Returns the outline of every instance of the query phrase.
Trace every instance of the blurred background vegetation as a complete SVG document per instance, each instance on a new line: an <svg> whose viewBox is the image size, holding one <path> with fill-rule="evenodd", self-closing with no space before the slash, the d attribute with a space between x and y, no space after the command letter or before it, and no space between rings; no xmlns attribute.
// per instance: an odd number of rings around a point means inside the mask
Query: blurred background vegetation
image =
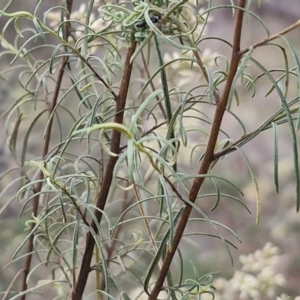
<svg viewBox="0 0 300 300"><path fill-rule="evenodd" d="M189 253L198 263L202 272L220 271L219 277L231 278L235 272L241 268L241 264L237 258L242 254L246 255L264 247L268 241L279 248L280 262L276 267L278 272L284 275L285 281L281 291L294 297L300 294L299 288L300 276L300 216L296 211L295 189L293 175L292 153L288 125L279 126L280 133L279 150L280 193L276 195L273 178L273 150L272 133L264 132L243 148L252 163L256 173L260 188L262 203L262 215L259 226L255 226L255 199L253 183L244 160L237 155L229 154L216 167L216 173L229 175L244 193L244 199L252 214L248 213L241 205L231 202L229 206L225 199L214 212L214 218L234 230L242 241L237 250L233 250L235 265L231 266L229 258L219 240L208 237L203 237L194 243L201 243L201 252ZM14 201L2 213L0 220L0 243L1 247L0 266L0 290L5 290L17 271L23 267L22 263L3 268L9 263L12 253L17 247L25 235L24 228L25 219L17 218L22 204ZM263 18L272 33L276 33L298 20L300 16L299 0L271 0L264 2L259 8L253 0L253 8L257 14ZM279 100L276 96L265 99L264 95L271 86L262 79L258 86L254 97L249 93L240 98L241 105L235 109L247 122L247 130L255 129L253 124L258 124L268 116L273 111ZM207 34L218 36L231 40L232 36L233 21L231 10L220 9L212 12L213 20L209 25ZM0 79L0 108L1 114L23 92L18 83L18 70L9 74L8 82ZM2 130L0 136L0 168L1 174L14 165L14 161L7 148L7 137L4 131L5 123L5 118L1 117L0 124ZM264 33L253 20L249 21L246 16L242 44L245 47L264 38ZM278 67L280 57L279 53L268 51L263 47L255 52L255 56L264 61L266 68ZM31 138L28 149L33 157L41 156L40 140L43 133L36 132L36 138ZM24 10L33 11L35 7L35 1L15 1L8 11ZM206 45L214 52L228 56L230 49L226 48L223 44L208 40ZM300 53L300 31L299 29L287 34L287 38L295 45ZM57 0L43 1L40 13L55 5L62 4ZM6 199L0 198L1 208L17 191L12 189L4 194ZM10 67L8 57L0 57L0 69L4 70ZM233 120L228 119L225 126L233 133L237 125ZM15 177L12 172L11 177L1 181L0 185L1 191ZM6 33L6 38L13 42L15 32L12 27ZM49 56L49 49L44 51L40 51L35 54L41 59ZM295 80L292 84L290 93L297 95L297 86ZM190 249L187 245L182 247L187 258ZM230 0L214 1L214 5L228 3ZM4 26L6 18L0 18L0 28ZM187 261L185 273L192 272ZM208 209L212 206L213 199L205 204ZM206 182L205 187L206 191L210 191L212 187ZM235 137L240 137L241 133L238 128ZM75 7L79 6L82 1L75 1ZM252 74L260 72L253 67ZM190 225L189 230L198 230ZM71 96L67 100L71 106ZM26 114L36 114L33 110ZM1 0L0 9L4 6ZM261 105L257 111L257 103ZM229 187L223 186L224 191Z"/></svg>

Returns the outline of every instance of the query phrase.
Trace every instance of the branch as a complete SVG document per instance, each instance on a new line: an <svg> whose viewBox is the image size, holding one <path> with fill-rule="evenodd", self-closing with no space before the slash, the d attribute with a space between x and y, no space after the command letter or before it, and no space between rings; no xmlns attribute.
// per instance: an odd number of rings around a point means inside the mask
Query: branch
<svg viewBox="0 0 300 300"><path fill-rule="evenodd" d="M283 30L273 35L268 37L261 41L243 50L239 51L239 55L241 55L241 56L246 53L252 48L254 49L260 46L264 45L269 42L291 31L300 26L300 20L297 21L297 22Z"/></svg>
<svg viewBox="0 0 300 300"><path fill-rule="evenodd" d="M228 75L224 90L219 103L217 104L214 118L208 143L206 151L200 168L198 174L206 174L209 170L209 168L214 159L214 151L223 117L225 112L231 87L235 76L240 59L239 50L240 52L240 44L242 25L244 12L242 10L245 6L246 0L239 0L238 5L241 9L238 10L236 14L231 61ZM191 206L187 205L183 211L178 222L175 233L173 244L166 253L161 270L148 300L156 300L159 294L164 281L175 253L177 249L190 215L192 208ZM204 181L204 177L199 177L194 179L189 195L189 199L191 202L195 202L199 191Z"/></svg>
<svg viewBox="0 0 300 300"><path fill-rule="evenodd" d="M7 300L9 296L10 291L11 291L14 284L17 280L20 274L24 272L24 269L20 269L14 277L13 280L12 280L7 288L3 297L2 300Z"/></svg>
<svg viewBox="0 0 300 300"><path fill-rule="evenodd" d="M62 57L59 72L55 89L50 107L48 108L49 112L49 118L50 118L48 126L46 130L45 139L42 155L43 159L48 155L49 147L53 122L52 114L56 106L64 73L64 69L68 62L68 56ZM28 286L27 281L27 277L30 271L31 267L32 256L33 250L33 243L35 235L36 234L32 233L28 241L27 252L29 254L26 259L24 267L24 274L22 284L22 291L26 291ZM32 213L35 218L38 214L39 198L42 187L42 180L44 176L41 170L38 175L38 182L34 189L35 196L33 196ZM72 8L73 0L67 0L67 19L69 19ZM65 25L65 35L66 41L70 33L70 25L68 21ZM30 231L32 232L35 226L34 222L32 221ZM24 300L26 299L26 293L19 299Z"/></svg>
<svg viewBox="0 0 300 300"><path fill-rule="evenodd" d="M81 300L86 285L90 270L90 268L95 242L92 232L98 233L97 225L94 220L93 220L90 226L91 228L86 237L86 245L83 256L80 269L74 289L69 293L68 299L77 300ZM130 63L130 59L135 51L136 43L133 43L128 50L124 65L125 65L124 72L122 77L121 84L116 105L116 112L114 122L121 124L123 123L124 107L125 107L128 90L132 69L132 64ZM109 193L113 177L113 173L114 167L117 161L118 157L114 156L110 156L106 169L102 184L97 197L96 209L94 214L98 224L101 222L102 216L102 211L104 210L108 194ZM120 147L121 132L113 129L110 150L114 153L119 153Z"/></svg>
<svg viewBox="0 0 300 300"><path fill-rule="evenodd" d="M193 52L196 58L197 62L197 63L199 66L207 83L209 84L209 79L208 75L201 58L198 51L193 51ZM220 101L220 97L218 92L216 88L214 86L213 88L213 94L215 99L215 103L218 104Z"/></svg>
<svg viewBox="0 0 300 300"><path fill-rule="evenodd" d="M227 146L227 147L214 154L214 160L216 160L221 157L235 151L236 150L240 147L247 143L254 138L262 131L267 129L273 122L277 122L282 121L282 120L286 115L287 114L283 113L284 109L282 108L277 111L277 112L267 119L267 121L265 122L260 126L254 130L248 133L244 134L241 138ZM299 105L290 109L290 113L293 114L293 113L297 113L299 109ZM294 101L292 101L287 105L292 105ZM295 100L299 99L297 97Z"/></svg>
<svg viewBox="0 0 300 300"><path fill-rule="evenodd" d="M105 81L105 80L101 78L101 77L88 61L89 60L87 60L82 57L80 58L82 58L84 62L89 68L93 73L98 80L108 89L113 96L115 101L117 101L118 97L114 91L112 89ZM78 54L77 52L76 54Z"/></svg>

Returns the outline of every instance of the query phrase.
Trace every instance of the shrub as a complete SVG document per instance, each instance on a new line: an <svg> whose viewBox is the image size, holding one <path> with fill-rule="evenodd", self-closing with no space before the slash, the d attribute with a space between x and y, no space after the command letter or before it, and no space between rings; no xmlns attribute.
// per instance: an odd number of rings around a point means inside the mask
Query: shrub
<svg viewBox="0 0 300 300"><path fill-rule="evenodd" d="M236 5L231 1L221 6L213 6L212 2L172 1L167 0L120 2L88 0L76 8L72 0L67 0L63 4L46 8L46 1L38 1L34 12L10 10L11 2L0 11L1 19L5 21L1 37L2 46L1 59L9 59L11 66L1 73L2 78L11 82L16 76L18 85L11 83L16 92L5 114L9 149L14 160L14 167L7 170L1 178L6 186L1 194L5 201L1 214L15 201L21 204L20 215L25 222L26 236L16 247L10 264L19 268L4 294L4 299L25 299L26 295L40 293L56 299L125 299L145 297L151 300L161 297L169 299L214 298L213 271L202 272L197 261L188 263L184 254L200 252L198 243L207 237L219 239L233 262L231 251L240 240L233 230L215 218L218 206L227 198L248 208L242 199L243 193L235 182L235 174L219 172L218 166L228 154L235 152L235 157L242 157L249 171L256 196L256 221L259 222L261 210L259 184L252 166L242 147L266 130L273 132L275 190L279 191L278 151L279 125L288 124L291 139L297 204L299 210L299 182L298 155L296 131L299 127L299 60L295 49L284 35L300 26L300 21L271 36L264 23L251 9L251 1L239 0ZM240 95L255 95L258 81L264 81L268 88L265 96L276 95L280 102L260 125L256 121L254 130L248 130L246 124L250 116L238 112L238 106L246 105ZM232 41L205 34L214 10L232 9L234 24ZM243 19L245 15L249 22L257 20L267 35L264 39L244 48L241 45ZM283 64L268 69L254 54L262 47L267 51L280 51ZM207 43L215 40L230 49L231 56L209 50ZM231 131L226 120L239 125L239 134ZM191 263L191 276L186 276L186 265ZM15 37L12 41L8 32L15 29ZM291 90L292 83L297 85L297 91ZM279 38L284 44L276 43Z"/></svg>

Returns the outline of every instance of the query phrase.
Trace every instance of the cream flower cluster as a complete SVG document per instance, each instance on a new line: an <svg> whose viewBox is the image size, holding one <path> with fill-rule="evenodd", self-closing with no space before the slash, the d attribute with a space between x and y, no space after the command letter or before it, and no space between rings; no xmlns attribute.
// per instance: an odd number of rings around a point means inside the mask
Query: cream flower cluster
<svg viewBox="0 0 300 300"><path fill-rule="evenodd" d="M278 296L277 291L280 287L285 286L285 280L283 275L277 272L277 269L280 265L282 258L279 254L279 249L268 242L261 250L258 250L251 254L240 256L240 261L242 264L241 270L236 271L232 279L228 280L221 278L215 280L214 284L217 290L215 299L230 300L238 299L245 300L292 300L291 298L285 295ZM295 299L300 300L300 296Z"/></svg>

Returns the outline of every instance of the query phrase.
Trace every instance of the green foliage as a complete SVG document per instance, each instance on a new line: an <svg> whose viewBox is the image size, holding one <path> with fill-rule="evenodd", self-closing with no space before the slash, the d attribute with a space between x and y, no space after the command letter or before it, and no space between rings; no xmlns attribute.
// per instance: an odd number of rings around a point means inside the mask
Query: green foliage
<svg viewBox="0 0 300 300"><path fill-rule="evenodd" d="M251 9L251 0L214 7L212 1L154 1L110 2L91 0L77 7L69 0L46 10L42 0L33 12L8 10L13 1L0 11L1 20L5 22L0 36L2 47L0 59L9 61L10 67L1 71L1 78L9 82L14 76L19 80L13 85L17 92L5 115L9 150L14 160L14 167L3 174L1 182L9 182L1 193L3 206L0 211L2 216L13 201L22 204L19 211L27 235L16 247L8 267L15 265L22 269L5 289L4 299L15 299L37 293L44 293L55 299L98 299L158 299L215 299L214 272L202 272L198 262L187 256L178 243L195 246L194 253L199 251L193 240L201 241L207 237L218 239L233 263L232 249L241 241L232 229L216 219L214 214L224 199L233 200L248 210L242 191L231 174L219 174L217 168L223 157L232 152L244 159L256 194L256 217L259 224L261 212L261 199L258 179L250 160L241 148L265 131L273 131L274 155L274 181L276 192L279 192L279 161L278 152L279 126L287 123L291 138L295 187L296 210L299 210L300 188L297 136L299 127L300 65L297 53L292 44L282 35L299 27L300 21L274 35L270 35L266 25ZM260 80L266 80L269 87L265 97L276 95L280 102L276 109L250 132L247 127L247 118L236 111L245 104L240 98L251 91L256 96L256 86ZM213 12L231 7L235 21L233 42L205 34ZM257 20L267 36L262 40L242 50L240 43L244 13L252 21ZM280 50L283 64L269 69L254 54L262 46ZM222 53L213 52L205 45L208 40L218 41L230 47L231 59ZM240 139L224 125L224 119L231 117L243 133ZM297 85L296 95L290 88L296 77ZM184 270L189 263L191 270L189 277ZM208 208L202 203L208 199L212 205ZM11 30L15 32L14 40L9 39Z"/></svg>

